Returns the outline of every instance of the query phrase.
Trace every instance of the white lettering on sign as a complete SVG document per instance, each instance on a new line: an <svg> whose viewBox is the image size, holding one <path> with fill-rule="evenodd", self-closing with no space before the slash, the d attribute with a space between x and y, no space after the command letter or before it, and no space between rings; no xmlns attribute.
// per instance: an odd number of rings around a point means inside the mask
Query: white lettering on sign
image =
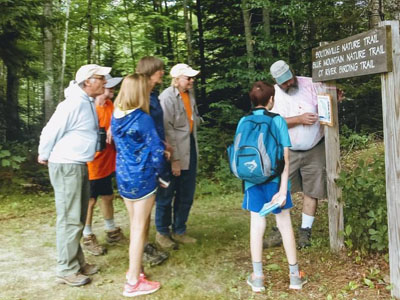
<svg viewBox="0 0 400 300"><path fill-rule="evenodd" d="M356 51L349 53L346 54L346 57L347 61L357 60L360 59L364 59L366 56L366 50L364 49L362 50Z"/></svg>
<svg viewBox="0 0 400 300"><path fill-rule="evenodd" d="M324 59L323 62L323 66L328 66L344 62L344 56L342 55L338 56L336 56Z"/></svg>
<svg viewBox="0 0 400 300"><path fill-rule="evenodd" d="M361 43L360 39L356 39L358 40L351 41L343 44L342 47L342 52L343 52L356 49L361 47Z"/></svg>
<svg viewBox="0 0 400 300"><path fill-rule="evenodd" d="M370 56L374 56L382 54L386 53L385 52L385 51L383 47L383 45L381 45L377 47L371 47L369 50Z"/></svg>
<svg viewBox="0 0 400 300"><path fill-rule="evenodd" d="M337 69L336 67L332 67L332 68L325 69L325 75L327 76L337 74Z"/></svg>
<svg viewBox="0 0 400 300"><path fill-rule="evenodd" d="M373 34L375 35L369 36L364 37L364 45L368 46L369 45L374 44L379 42L378 36L377 34Z"/></svg>
<svg viewBox="0 0 400 300"><path fill-rule="evenodd" d="M339 73L341 74L343 73L354 72L358 70L358 63L351 63L353 64L348 64L340 66L339 67Z"/></svg>
<svg viewBox="0 0 400 300"><path fill-rule="evenodd" d="M362 61L360 62L361 68L362 70L373 69L375 68L374 61L372 60L368 60L366 61Z"/></svg>
<svg viewBox="0 0 400 300"><path fill-rule="evenodd" d="M340 47L338 44L336 47L332 47L321 50L316 52L316 58L322 58L326 56L337 54L340 52Z"/></svg>

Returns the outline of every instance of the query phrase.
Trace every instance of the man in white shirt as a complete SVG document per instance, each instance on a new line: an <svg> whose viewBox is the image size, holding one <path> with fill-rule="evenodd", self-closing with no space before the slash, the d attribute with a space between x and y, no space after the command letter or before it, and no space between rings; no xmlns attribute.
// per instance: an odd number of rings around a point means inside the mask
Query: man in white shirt
<svg viewBox="0 0 400 300"><path fill-rule="evenodd" d="M38 162L44 165L48 165L50 180L54 190L57 216L56 230L57 248L57 282L67 284L71 286L80 286L90 282L89 275L95 274L98 270L97 266L86 263L80 244L83 226L86 216L90 192L87 167L86 163L93 160L95 153L98 131L98 120L93 98L104 93L105 77L112 69L92 64L82 66L76 73L75 81L71 81L70 85L65 91L65 100L58 105L56 110L42 131L40 138Z"/></svg>
<svg viewBox="0 0 400 300"><path fill-rule="evenodd" d="M324 131L318 120L318 114L317 91L321 89L322 85L313 83L312 78L296 76L285 61L280 60L271 65L270 71L272 76L276 81L275 90L275 104L272 111L279 114L284 117L288 125L292 147L290 149L290 168L291 192L303 191L303 199L302 222L299 232L298 248L302 248L310 246L311 230L317 206L318 199L326 198L326 184ZM281 238L277 230L273 229L272 233L264 242L265 247L277 245L281 244Z"/></svg>

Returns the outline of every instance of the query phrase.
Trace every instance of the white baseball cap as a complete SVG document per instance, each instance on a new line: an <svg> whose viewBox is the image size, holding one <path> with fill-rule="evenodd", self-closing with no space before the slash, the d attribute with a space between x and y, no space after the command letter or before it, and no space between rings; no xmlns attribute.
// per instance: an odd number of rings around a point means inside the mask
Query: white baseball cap
<svg viewBox="0 0 400 300"><path fill-rule="evenodd" d="M108 74L109 74L112 68L110 67L103 67L96 64L87 64L89 65L84 65L80 67L78 71L76 73L75 80L78 84L88 79L92 76L95 75L104 76Z"/></svg>
<svg viewBox="0 0 400 300"><path fill-rule="evenodd" d="M195 70L186 64L181 63L179 64L175 64L177 65L173 66L170 72L171 77L175 78L183 75L184 76L193 77L199 74L200 71Z"/></svg>
<svg viewBox="0 0 400 300"><path fill-rule="evenodd" d="M290 69L288 64L284 61L283 60L279 60L277 61L271 65L270 70L272 76L279 85L280 85L293 78L293 75Z"/></svg>
<svg viewBox="0 0 400 300"><path fill-rule="evenodd" d="M109 74L105 75L105 77L107 81L106 85L105 83L105 88L112 88L119 84L122 81L123 77L113 77Z"/></svg>

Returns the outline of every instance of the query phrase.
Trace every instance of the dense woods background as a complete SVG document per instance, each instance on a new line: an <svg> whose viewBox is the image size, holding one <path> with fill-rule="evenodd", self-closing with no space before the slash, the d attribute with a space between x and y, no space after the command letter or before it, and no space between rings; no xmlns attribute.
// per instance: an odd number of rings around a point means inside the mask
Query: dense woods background
<svg viewBox="0 0 400 300"><path fill-rule="evenodd" d="M0 142L36 140L42 127L63 97L63 91L79 66L88 63L96 63L113 67L113 76L132 73L138 59L145 55L155 55L165 60L167 73L172 65L179 62L187 62L202 71L197 81L196 92L201 112L209 117L209 127L229 127L231 113L236 107L245 110L249 108L245 97L249 86L254 80L269 79L269 67L276 59L284 59L290 62L298 74L310 76L311 49L323 41L333 41L365 31L382 19L399 19L400 5L396 0L346 0L342 1L324 0L269 0L181 0L177 1L157 0L109 0L73 0L16 1L0 0ZM380 82L377 76L341 80L338 84L345 88L347 100L341 108L341 121L354 130L380 131L382 126L381 117ZM169 79L165 79L165 85L169 85Z"/></svg>

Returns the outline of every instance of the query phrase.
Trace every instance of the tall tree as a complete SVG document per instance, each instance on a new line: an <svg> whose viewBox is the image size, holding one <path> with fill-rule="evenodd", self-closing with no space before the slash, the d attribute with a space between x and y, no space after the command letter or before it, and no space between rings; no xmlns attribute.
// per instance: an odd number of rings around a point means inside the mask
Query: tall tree
<svg viewBox="0 0 400 300"><path fill-rule="evenodd" d="M88 0L87 17L87 27L88 31L87 46L87 64L91 64L92 62L93 45L94 39L94 29L92 19L92 14L93 0Z"/></svg>
<svg viewBox="0 0 400 300"><path fill-rule="evenodd" d="M64 82L64 77L66 61L66 56L68 39L69 19L70 4L70 0L66 0L65 17L65 22L64 37L62 49L62 56L61 65L60 78L59 97L59 101L62 101L64 94L63 96Z"/></svg>
<svg viewBox="0 0 400 300"><path fill-rule="evenodd" d="M378 26L378 23L384 19L383 10L383 1L381 0L370 0L369 3L369 16L370 14L369 20L369 24L370 28L373 28Z"/></svg>
<svg viewBox="0 0 400 300"><path fill-rule="evenodd" d="M45 0L43 6L43 13L44 19L43 34L44 58L43 56L44 64L45 77L44 84L44 121L47 122L50 118L54 111L55 104L54 102L53 85L54 81L53 72L53 50L54 46L53 33L53 0Z"/></svg>
<svg viewBox="0 0 400 300"><path fill-rule="evenodd" d="M187 56L187 60L189 65L193 65L193 58L192 39L192 28L191 19L189 18L190 6L190 0L183 0L184 14L184 19L186 36Z"/></svg>
<svg viewBox="0 0 400 300"><path fill-rule="evenodd" d="M206 97L206 76L205 72L206 66L204 48L204 40L203 21L203 17L201 5L201 0L196 0L196 7L198 26L199 51L200 61L200 84L201 82L200 89L200 100L204 101Z"/></svg>
<svg viewBox="0 0 400 300"><path fill-rule="evenodd" d="M245 34L246 45L248 64L249 71L253 72L255 68L254 63L254 58L253 39L251 29L251 25L250 10L248 6L248 1L246 0L242 0L242 9L243 19Z"/></svg>

